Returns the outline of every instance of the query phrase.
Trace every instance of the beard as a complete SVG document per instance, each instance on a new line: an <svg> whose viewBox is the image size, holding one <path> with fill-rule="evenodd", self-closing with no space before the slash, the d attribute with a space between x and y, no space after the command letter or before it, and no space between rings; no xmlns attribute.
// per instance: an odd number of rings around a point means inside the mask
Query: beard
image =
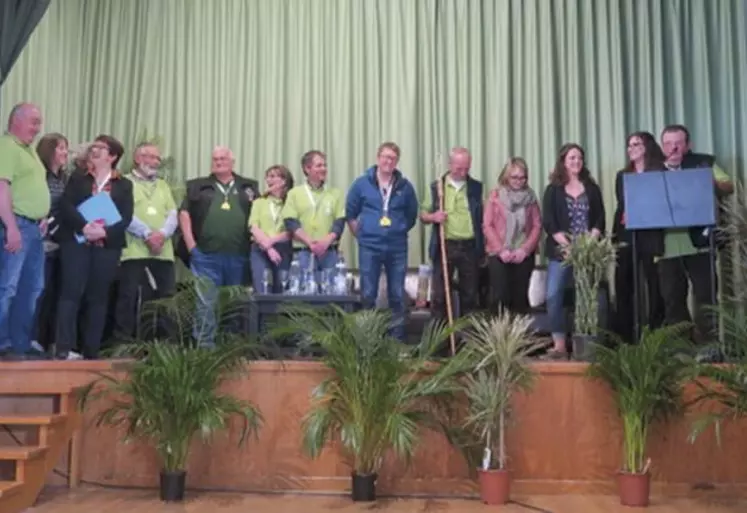
<svg viewBox="0 0 747 513"><path fill-rule="evenodd" d="M139 166L139 171L144 177L148 178L152 178L156 176L158 172L158 168L153 168L146 166Z"/></svg>

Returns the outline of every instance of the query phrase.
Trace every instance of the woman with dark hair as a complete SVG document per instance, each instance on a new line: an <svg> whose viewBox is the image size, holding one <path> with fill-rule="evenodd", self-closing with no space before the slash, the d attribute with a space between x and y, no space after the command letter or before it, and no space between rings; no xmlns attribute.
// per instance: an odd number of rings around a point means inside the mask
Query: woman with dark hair
<svg viewBox="0 0 747 513"><path fill-rule="evenodd" d="M254 202L248 222L250 232L254 241L250 253L252 281L254 289L257 293L263 294L268 292L265 286L265 276L267 272L271 273L272 293L282 293L283 285L280 278L280 270L289 271L292 255L292 248L289 234L285 229L281 213L288 192L293 186L293 176L285 166L275 165L266 170L265 175L267 190L265 194Z"/></svg>
<svg viewBox="0 0 747 513"><path fill-rule="evenodd" d="M615 275L616 311L615 322L615 330L625 341L634 342L634 325L633 304L634 288L632 236L625 226L625 201L623 189L624 175L665 169L665 157L654 136L648 132L634 132L628 136L626 141L628 160L625 168L617 172L615 183L615 190L617 205L613 220L613 232L616 242L622 243L618 250ZM646 294L646 301L638 304L646 305L648 327L654 329L662 325L664 318L664 304L660 291L657 268L654 258L654 251L647 242L647 232L641 232L636 235L637 256L639 265L644 277Z"/></svg>
<svg viewBox="0 0 747 513"><path fill-rule="evenodd" d="M585 165L585 154L583 148L577 144L569 143L562 147L543 198L543 225L547 234L545 246L545 252L548 259L547 282L547 310L550 318L553 346L547 353L547 359L564 359L568 357L566 342L567 329L563 306L565 292L572 277L572 268L563 265L563 259L573 237L582 233L589 233L598 238L605 230L605 211L601 191Z"/></svg>
<svg viewBox="0 0 747 513"><path fill-rule="evenodd" d="M54 343L54 336L56 321L56 312L60 283L60 273L59 241L57 237L59 218L59 206L64 190L67 179L67 175L64 169L68 160L68 140L60 133L51 133L43 136L37 145L36 151L46 170L46 180L49 188L51 203L46 225L46 236L44 241L45 255L45 275L44 290L38 301L36 315L37 320L34 326L35 334L33 339L45 350L49 350Z"/></svg>
<svg viewBox="0 0 747 513"><path fill-rule="evenodd" d="M116 276L122 249L126 244L125 234L133 215L133 194L132 183L117 172L116 167L124 151L122 144L110 135L99 135L91 146L87 172L78 172L73 174L66 185L60 205L60 217L59 238L61 242L61 262L62 274L61 293L59 298L55 358L67 359L70 350L78 339L77 324L78 312L84 302L86 307L86 316L83 324L82 345L83 356L88 359L97 359L107 316L111 284ZM78 207L91 197L98 194L108 194L119 212L122 220L108 227L100 220L87 221L78 211ZM77 235L84 236L84 242L78 242Z"/></svg>

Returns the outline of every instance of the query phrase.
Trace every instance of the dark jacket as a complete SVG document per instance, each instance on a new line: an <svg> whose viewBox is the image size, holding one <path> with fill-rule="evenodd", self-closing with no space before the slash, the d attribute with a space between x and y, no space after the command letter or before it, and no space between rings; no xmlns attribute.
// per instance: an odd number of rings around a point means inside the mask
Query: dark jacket
<svg viewBox="0 0 747 513"><path fill-rule="evenodd" d="M75 234L82 234L83 227L88 223L78 211L78 206L92 196L95 178L90 173L72 173L68 180L59 204L59 227L55 235L59 242L75 240ZM106 228L106 237L104 241L104 247L112 249L120 249L126 246L125 234L133 215L134 204L132 183L115 171L112 175L110 183L111 189L109 193L122 218L120 222Z"/></svg>
<svg viewBox="0 0 747 513"><path fill-rule="evenodd" d="M561 232L570 233L570 222L564 185L551 184L547 186L543 196L542 216L544 229L547 234L545 244L545 256L549 259L560 259L560 254L557 243L551 235ZM594 180L587 180L583 183L589 204L588 229L590 230L595 228L604 234L606 227L605 210L601 190Z"/></svg>
<svg viewBox="0 0 747 513"><path fill-rule="evenodd" d="M475 240L476 254L478 257L482 257L484 253L484 238L482 229L483 209L482 196L483 198L483 183L468 176L467 183L467 195L469 211L470 212ZM433 223L429 246L429 252L431 260L435 262L440 255L440 238L438 234L439 224ZM431 183L432 212L439 211L437 184L436 180ZM441 177L442 186L445 188L445 177Z"/></svg>
<svg viewBox="0 0 747 513"><path fill-rule="evenodd" d="M217 180L212 174L208 176L189 180L186 184L186 191L180 209L189 213L191 219L192 231L195 241L199 244L202 228L214 197L217 193L216 185ZM236 189L239 193L239 203L245 215L247 224L254 200L259 197L259 183L255 180L246 178L234 173L233 178ZM183 237L180 231L177 235L176 252L177 256L188 266L190 258Z"/></svg>

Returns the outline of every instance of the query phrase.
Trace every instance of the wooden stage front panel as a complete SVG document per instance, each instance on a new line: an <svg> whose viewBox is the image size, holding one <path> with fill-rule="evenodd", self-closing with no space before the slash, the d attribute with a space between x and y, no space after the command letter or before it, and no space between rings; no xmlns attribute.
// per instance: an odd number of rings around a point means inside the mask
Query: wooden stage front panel
<svg viewBox="0 0 747 513"><path fill-rule="evenodd" d="M515 420L509 434L510 463L517 493L530 494L584 493L615 493L614 476L621 458L621 428L607 388L584 377L585 363L534 363L539 376L533 392L517 399ZM320 459L311 461L302 453L300 421L308 406L310 390L322 379L327 369L315 362L254 362L247 378L228 384L228 392L258 403L266 421L258 438L237 449L237 428L217 437L210 447L196 441L188 470L188 487L244 491L310 490L338 492L348 489L350 470L335 449L327 450ZM731 493L747 490L747 422L724 426L720 448L712 433L706 433L692 446L686 439L693 414L654 429L650 446L655 494L680 495L713 487ZM472 495L477 490L463 457L438 433L425 433L420 447L409 467L398 461L387 461L378 481L381 494L413 494ZM82 480L91 484L155 486L159 469L153 450L143 444L123 444L116 430L92 426L90 412L84 423L82 441ZM31 383L78 385L87 383L100 371L120 372L110 362L0 362L0 388L7 391ZM0 411L40 411L41 402L5 397L0 404ZM61 478L50 476L51 483Z"/></svg>

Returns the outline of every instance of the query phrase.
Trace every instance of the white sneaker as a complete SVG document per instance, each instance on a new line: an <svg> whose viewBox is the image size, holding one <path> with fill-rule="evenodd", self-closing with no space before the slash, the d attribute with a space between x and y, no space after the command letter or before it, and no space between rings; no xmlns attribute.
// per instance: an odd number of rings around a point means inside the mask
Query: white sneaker
<svg viewBox="0 0 747 513"><path fill-rule="evenodd" d="M68 353L67 360L82 360L83 358L83 356L79 353L72 351L71 351Z"/></svg>
<svg viewBox="0 0 747 513"><path fill-rule="evenodd" d="M40 353L44 353L45 351L43 347L35 340L34 340L32 341L31 342L31 348L35 351Z"/></svg>

